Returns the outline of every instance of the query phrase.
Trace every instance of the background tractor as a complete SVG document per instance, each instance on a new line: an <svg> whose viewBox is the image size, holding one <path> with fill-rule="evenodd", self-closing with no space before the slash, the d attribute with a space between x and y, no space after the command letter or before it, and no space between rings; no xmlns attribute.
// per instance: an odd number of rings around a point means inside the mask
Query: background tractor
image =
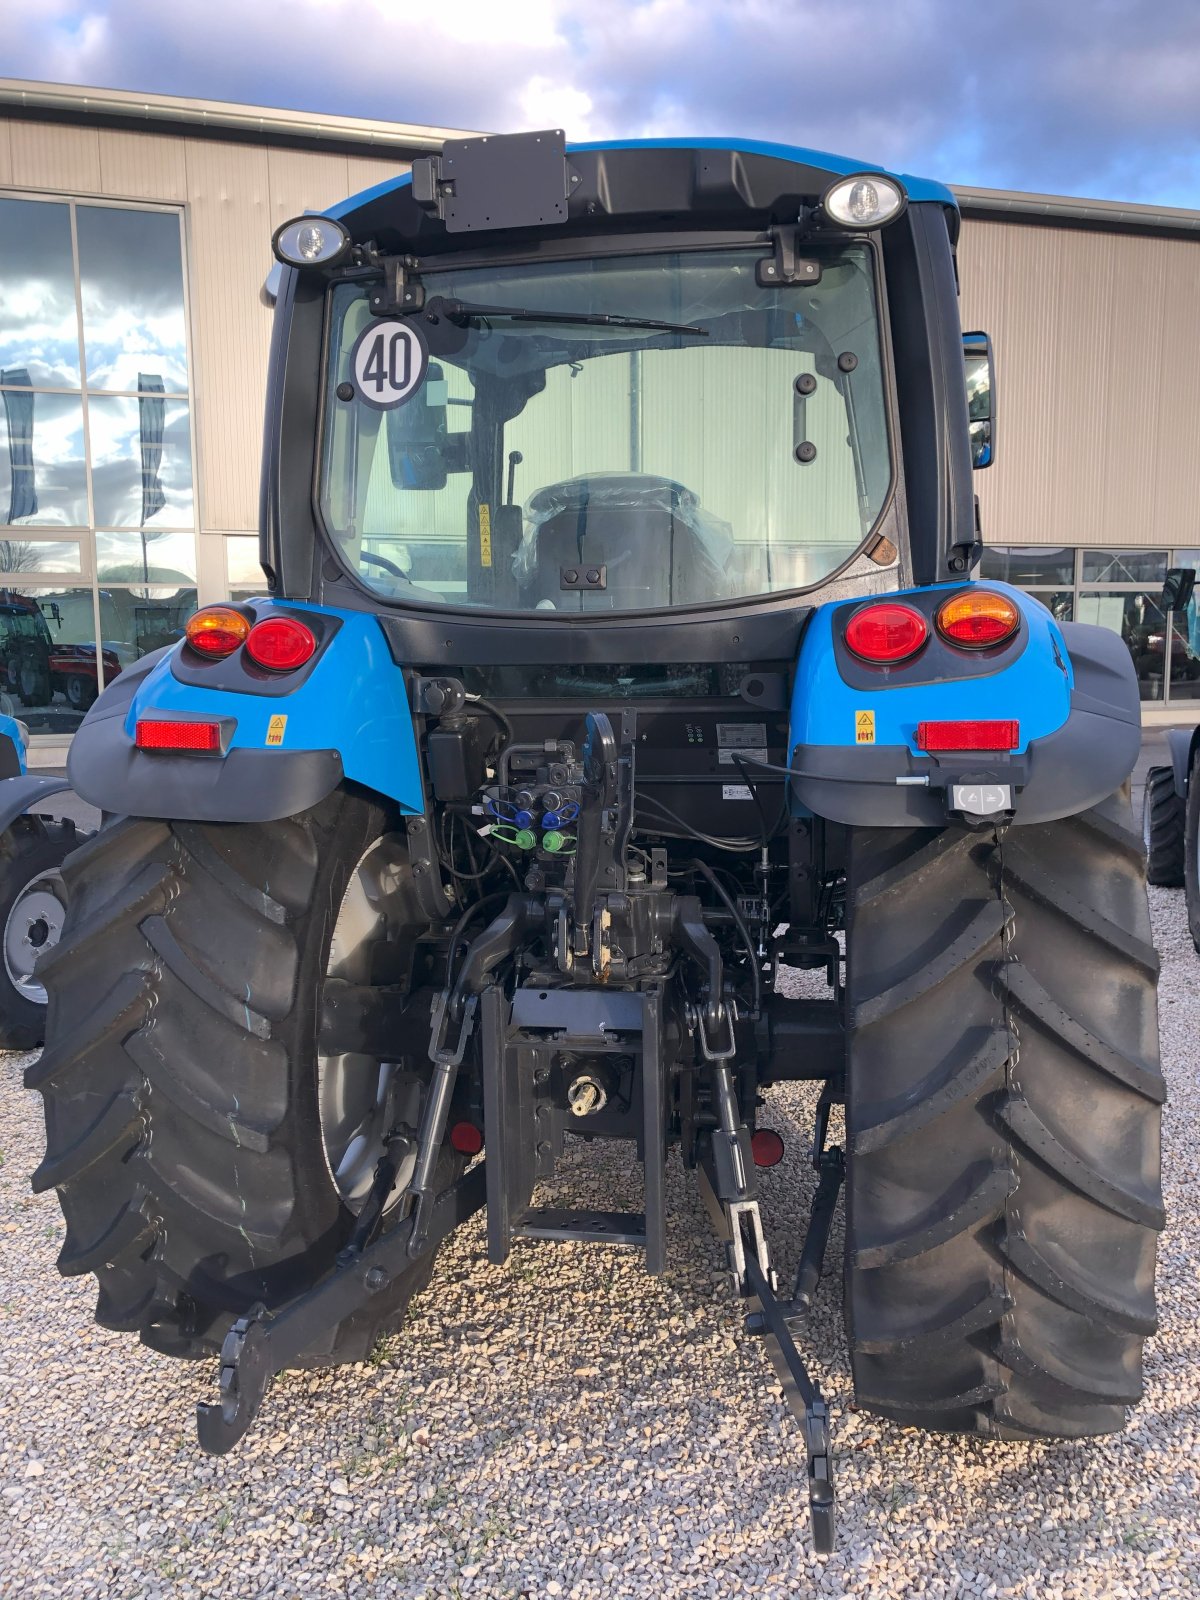
<svg viewBox="0 0 1200 1600"><path fill-rule="evenodd" d="M0 713L0 948L4 957L0 970L0 1049L25 1050L42 1043L45 1033L47 994L36 968L40 958L54 948L61 935L66 912L61 863L81 839L71 818L36 814L28 809L69 788L63 779L30 775L25 768L29 734L24 722Z"/></svg>
<svg viewBox="0 0 1200 1600"><path fill-rule="evenodd" d="M492 1262L523 1241L601 1240L640 1249L651 1273L669 1269L665 1169L675 1154L697 1174L738 1289L804 1425L816 1542L833 1541L828 1413L796 1347L844 1185L846 1328L858 1404L905 1425L1018 1439L1106 1434L1140 1396L1142 1340L1153 1330L1161 1080L1142 844L1127 799L1141 731L1136 681L1123 643L1100 628L1059 623L1033 598L971 578L980 550L971 472L995 457L991 344L959 327L954 262L959 216L947 189L796 147L707 141L569 146L553 132L451 141L407 176L282 227L263 469L261 598L197 612L182 643L128 666L89 711L70 752L72 786L112 820L69 859L65 938L41 969L51 997L46 1050L27 1078L46 1097L47 1147L34 1187L57 1187L68 1227L59 1268L99 1279L98 1320L168 1354L219 1356L220 1395L198 1413L204 1448L228 1450L253 1421L272 1370L364 1358L430 1278L438 1242L481 1207ZM819 1081L816 1198L795 1287L780 1286L755 1174L781 1152L757 1118L775 1083ZM629 1140L645 1172L639 1212L539 1206L536 1188L575 1140ZM843 1104L846 1146L829 1144L830 1109ZM797 997L792 970L808 970L820 993Z"/></svg>
<svg viewBox="0 0 1200 1600"><path fill-rule="evenodd" d="M1149 883L1166 887L1184 887L1189 930L1196 948L1200 953L1200 726L1165 730L1170 763L1149 768L1143 798L1143 836L1147 857ZM1196 569L1179 567L1167 573L1162 602L1176 632L1175 648L1187 661L1200 660L1200 612L1195 591Z"/></svg>

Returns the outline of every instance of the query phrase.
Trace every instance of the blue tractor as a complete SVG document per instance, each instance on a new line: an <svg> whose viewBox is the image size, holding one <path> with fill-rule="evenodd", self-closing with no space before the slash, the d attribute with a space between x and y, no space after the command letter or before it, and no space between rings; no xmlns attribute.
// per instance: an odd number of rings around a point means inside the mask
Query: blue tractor
<svg viewBox="0 0 1200 1600"><path fill-rule="evenodd" d="M181 643L126 669L90 710L70 753L72 786L111 820L69 860L64 940L40 970L50 995L47 1047L28 1079L46 1098L48 1144L34 1187L57 1187L68 1227L59 1268L99 1279L98 1321L172 1355L216 1355L221 1393L198 1413L201 1444L223 1452L250 1426L273 1370L363 1359L430 1278L438 1242L484 1207L488 1258L503 1263L517 1241L607 1241L640 1249L652 1274L667 1268L666 1167L675 1152L704 1192L736 1286L802 1420L818 1546L834 1536L827 1408L797 1349L841 1188L846 1192L845 1315L857 1404L903 1425L1021 1440L1111 1433L1141 1394L1142 1342L1153 1329L1161 1079L1143 848L1127 789L1140 741L1137 685L1122 641L1098 628L1058 623L1036 599L971 577L981 549L972 474L994 455L990 344L958 323L955 252L960 216L947 189L802 148L715 140L571 145L555 131L454 141L402 177L281 228L262 486L263 597L199 611ZM760 1209L757 1168L780 1159L769 1091L789 1079L819 1083L812 1158L818 1174L807 1237L784 1240ZM565 1148L629 1140L645 1173L638 1211L537 1203ZM830 1109L845 1105L845 1146L829 1142ZM771 1263L800 1258L794 1287Z"/></svg>

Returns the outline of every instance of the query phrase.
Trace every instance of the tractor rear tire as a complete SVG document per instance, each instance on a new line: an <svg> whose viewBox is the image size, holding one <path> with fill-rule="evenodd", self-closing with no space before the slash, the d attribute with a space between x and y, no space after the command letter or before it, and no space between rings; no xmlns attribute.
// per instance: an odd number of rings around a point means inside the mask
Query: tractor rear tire
<svg viewBox="0 0 1200 1600"><path fill-rule="evenodd" d="M73 820L23 815L0 835L0 932L3 960L0 966L0 1049L27 1050L41 1044L46 1034L46 993L41 981L40 963L60 938L65 915L65 897L60 868L79 840Z"/></svg>
<svg viewBox="0 0 1200 1600"><path fill-rule="evenodd" d="M192 1358L218 1351L231 1321L258 1302L277 1309L328 1273L356 1220L335 1182L321 1127L317 1035L334 926L356 864L393 826L387 811L369 798L341 789L308 812L270 824L209 824L126 819L106 828L75 853L66 869L70 911L63 937L44 974L50 998L46 1049L25 1079L44 1096L48 1150L32 1181L37 1191L56 1186L68 1229L57 1265L65 1276L95 1273L100 1287L95 1320L107 1328L134 1333L160 1353ZM399 1327L410 1299L432 1274L433 1254L407 1269L300 1363L307 1366L364 1360L379 1337ZM444 1188L462 1167L447 1148L437 1174Z"/></svg>
<svg viewBox="0 0 1200 1600"><path fill-rule="evenodd" d="M1185 804L1176 791L1173 767L1152 767L1147 773L1143 801L1143 837L1147 858L1147 882L1156 886L1177 888L1183 886L1185 875L1184 862Z"/></svg>
<svg viewBox="0 0 1200 1600"><path fill-rule="evenodd" d="M1158 1055L1155 958L1145 893L1142 839L1134 828L1127 786L1091 811L1059 821L1006 830L854 830L849 840L846 1311L857 1404L907 1426L1008 1438L1078 1437L1121 1430L1126 1407L1141 1398L1142 1341L1155 1329L1154 1259L1163 1216L1159 1175L1159 1123L1165 1093Z"/></svg>
<svg viewBox="0 0 1200 1600"><path fill-rule="evenodd" d="M1200 754L1193 762L1188 778L1185 819L1184 858L1184 880L1186 911L1191 936L1196 950L1200 954Z"/></svg>

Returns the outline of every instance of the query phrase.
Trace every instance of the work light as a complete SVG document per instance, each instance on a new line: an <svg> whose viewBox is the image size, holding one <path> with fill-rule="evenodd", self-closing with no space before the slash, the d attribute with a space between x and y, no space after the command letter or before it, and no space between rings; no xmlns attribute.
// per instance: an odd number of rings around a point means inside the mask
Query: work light
<svg viewBox="0 0 1200 1600"><path fill-rule="evenodd" d="M874 173L859 173L840 179L827 190L821 201L821 208L828 220L838 226L856 229L874 228L890 222L900 215L906 205L907 197L902 187L896 180Z"/></svg>
<svg viewBox="0 0 1200 1600"><path fill-rule="evenodd" d="M272 240L273 252L280 261L293 267L328 266L341 259L350 247L351 240L347 231L337 220L320 216L307 216L284 223L275 233Z"/></svg>

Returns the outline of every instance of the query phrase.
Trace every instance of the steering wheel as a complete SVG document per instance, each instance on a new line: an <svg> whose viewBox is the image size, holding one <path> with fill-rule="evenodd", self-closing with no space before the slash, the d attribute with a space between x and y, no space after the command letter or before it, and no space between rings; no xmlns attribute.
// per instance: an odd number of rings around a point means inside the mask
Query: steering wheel
<svg viewBox="0 0 1200 1600"><path fill-rule="evenodd" d="M396 564L388 558L373 552L359 550L359 563L371 564L379 567L390 574L408 582L408 575Z"/></svg>

